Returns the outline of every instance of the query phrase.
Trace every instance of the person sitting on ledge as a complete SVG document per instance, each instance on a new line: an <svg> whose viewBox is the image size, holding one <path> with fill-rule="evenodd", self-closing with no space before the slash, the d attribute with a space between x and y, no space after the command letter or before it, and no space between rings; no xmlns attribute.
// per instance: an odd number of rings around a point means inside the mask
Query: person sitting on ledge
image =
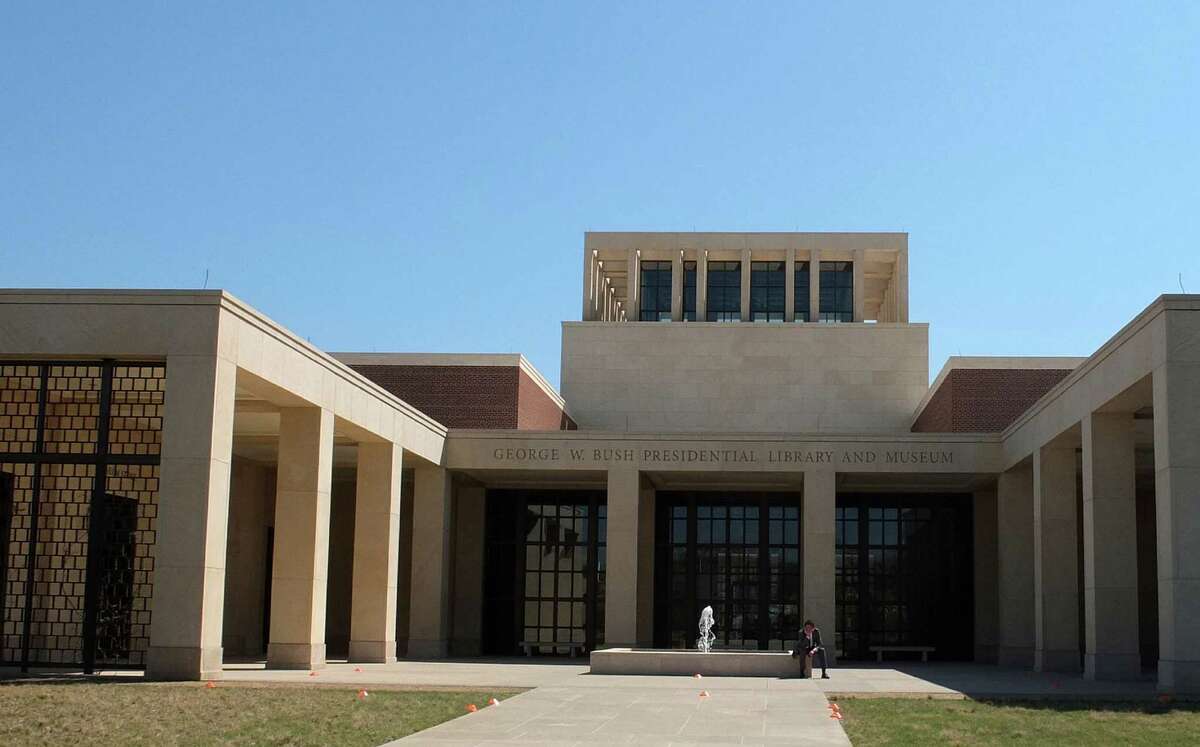
<svg viewBox="0 0 1200 747"><path fill-rule="evenodd" d="M820 631L812 620L806 620L802 628L797 650L793 651L793 656L815 657L819 653L822 672L821 679L830 679L827 669L827 654L822 642ZM809 678L812 674L802 673L801 678Z"/></svg>

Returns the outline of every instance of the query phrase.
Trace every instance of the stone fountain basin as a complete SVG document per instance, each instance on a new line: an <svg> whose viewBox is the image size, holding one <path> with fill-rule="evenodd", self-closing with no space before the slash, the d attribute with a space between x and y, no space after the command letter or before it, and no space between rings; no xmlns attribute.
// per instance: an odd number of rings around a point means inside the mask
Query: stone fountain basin
<svg viewBox="0 0 1200 747"><path fill-rule="evenodd" d="M595 674L628 675L672 675L691 676L697 674L705 676L765 676L769 677L800 676L802 669L801 660L793 658L789 652L767 651L715 651L704 653L695 650L665 649L609 648L590 652L590 673Z"/></svg>

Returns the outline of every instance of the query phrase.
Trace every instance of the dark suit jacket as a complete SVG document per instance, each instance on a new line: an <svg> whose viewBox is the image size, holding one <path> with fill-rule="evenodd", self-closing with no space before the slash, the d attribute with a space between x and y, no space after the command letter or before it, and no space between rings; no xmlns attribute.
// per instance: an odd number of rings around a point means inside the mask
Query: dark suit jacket
<svg viewBox="0 0 1200 747"><path fill-rule="evenodd" d="M803 629L801 629L799 642L806 653L812 650L823 646L819 628L814 627L811 638L805 636Z"/></svg>

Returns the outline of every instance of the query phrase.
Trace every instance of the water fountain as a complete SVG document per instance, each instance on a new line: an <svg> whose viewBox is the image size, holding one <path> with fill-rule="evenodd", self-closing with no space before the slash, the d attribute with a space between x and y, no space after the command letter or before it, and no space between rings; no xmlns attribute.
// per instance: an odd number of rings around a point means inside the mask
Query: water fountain
<svg viewBox="0 0 1200 747"><path fill-rule="evenodd" d="M699 637L697 641L697 649L703 653L709 653L715 640L715 635L711 632L715 624L713 610L711 606L707 606L702 610L699 622Z"/></svg>
<svg viewBox="0 0 1200 747"><path fill-rule="evenodd" d="M732 650L713 650L715 621L713 607L705 606L699 618L699 635L694 649L647 648L627 647L601 648L590 653L590 673L597 674L629 675L722 676L750 676L767 677L792 676L799 673L800 663L788 651Z"/></svg>

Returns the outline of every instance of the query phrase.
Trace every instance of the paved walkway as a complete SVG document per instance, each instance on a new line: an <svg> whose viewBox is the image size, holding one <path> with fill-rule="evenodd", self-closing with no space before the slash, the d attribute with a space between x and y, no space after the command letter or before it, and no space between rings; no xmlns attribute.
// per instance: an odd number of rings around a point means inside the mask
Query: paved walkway
<svg viewBox="0 0 1200 747"><path fill-rule="evenodd" d="M636 677L586 677L587 683L572 686L546 685L391 744L396 745L422 744L443 746L537 744L576 745L618 744L623 745L850 745L839 722L831 718L824 695L810 683L760 679L745 680L672 678L675 682L640 683ZM710 694L701 698L701 689Z"/></svg>

